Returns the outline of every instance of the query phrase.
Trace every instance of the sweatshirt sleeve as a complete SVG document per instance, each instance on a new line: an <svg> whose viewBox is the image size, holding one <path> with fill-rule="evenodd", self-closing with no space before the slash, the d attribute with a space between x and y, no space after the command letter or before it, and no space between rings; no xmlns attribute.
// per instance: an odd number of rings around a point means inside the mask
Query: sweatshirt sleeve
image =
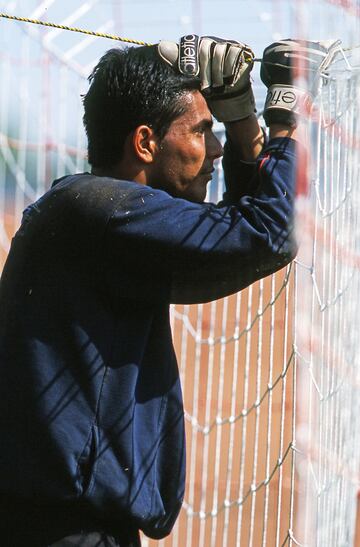
<svg viewBox="0 0 360 547"><path fill-rule="evenodd" d="M173 303L198 303L217 299L241 290L258 279L276 271L291 261L297 251L293 236L293 208L296 172L295 167L295 141L288 139L272 139L258 159L254 172L254 193L242 195L236 204L220 206L206 203L198 204L175 198L162 191L139 185L123 200L119 203L108 223L104 245L105 274L108 287L119 296L155 300L164 298Z"/></svg>
<svg viewBox="0 0 360 547"><path fill-rule="evenodd" d="M232 143L230 135L226 132L226 140L224 146L224 154L222 159L223 173L224 171L225 190L221 204L222 205L236 204L244 195L252 195L256 192L257 172L257 164L256 160L249 162L244 161L239 158L239 153L237 149ZM267 137L264 131L264 149L267 143Z"/></svg>

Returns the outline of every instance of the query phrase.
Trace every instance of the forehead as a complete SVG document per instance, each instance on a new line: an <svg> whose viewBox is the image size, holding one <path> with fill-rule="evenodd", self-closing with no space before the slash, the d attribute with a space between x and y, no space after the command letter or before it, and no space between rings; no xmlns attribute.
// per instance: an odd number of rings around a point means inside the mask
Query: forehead
<svg viewBox="0 0 360 547"><path fill-rule="evenodd" d="M191 92L187 92L180 98L182 105L185 109L184 113L176 119L174 121L172 125L175 124L182 125L180 124L188 123L192 125L195 125L202 121L212 121L212 117L208 107L206 101L203 96L199 91L193 91Z"/></svg>

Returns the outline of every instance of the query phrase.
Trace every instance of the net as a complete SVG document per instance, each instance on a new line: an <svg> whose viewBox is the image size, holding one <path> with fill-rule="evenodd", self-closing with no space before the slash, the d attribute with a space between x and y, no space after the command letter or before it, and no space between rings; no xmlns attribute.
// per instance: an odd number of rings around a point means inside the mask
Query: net
<svg viewBox="0 0 360 547"><path fill-rule="evenodd" d="M186 497L179 519L170 538L157 542L143 538L143 547L210 547L306 545L354 545L359 458L359 387L357 345L358 258L359 106L358 49L351 47L337 56L320 90L309 132L312 152L307 167L298 172L301 180L310 180L309 192L300 196L298 203L301 248L297 261L284 270L224 300L197 306L172 307L172 327L184 391L188 464ZM11 23L3 27L0 43L0 75L2 86L0 105L0 263L4 261L24 207L41 195L55 177L87 170L84 134L81 119L81 95L86 89L86 77L103 51L114 45L102 39ZM356 45L359 34L358 2L315 1L311 3L304 1L293 3L261 0L256 3L261 14L255 23L268 44L280 33L322 38L339 35L337 25L346 30L347 44ZM34 2L12 2L10 7L33 18L48 17L68 25L124 34L124 20L131 36L144 37L131 19L128 2L103 2L94 0L74 6L54 1ZM173 2L172 22L177 17L181 24L170 38L192 31L192 19L205 31L205 15L199 2L192 2L188 12L180 13ZM238 36L227 18L224 32L215 2L208 1L207 10L215 19L219 35ZM165 10L156 23L147 26L146 39L156 43L167 23ZM215 202L222 196L222 175L219 167L210 190L210 198ZM264 91L254 70L257 104L262 105ZM244 12L254 14L253 3L244 2ZM262 51L264 44L254 44L255 51ZM243 40L253 43L251 34ZM221 127L215 128L221 138Z"/></svg>
<svg viewBox="0 0 360 547"><path fill-rule="evenodd" d="M303 232L301 251L297 261L296 350L299 381L298 399L297 458L299 477L299 503L297 536L302 545L354 545L360 449L359 436L359 357L357 336L359 276L359 236L358 232L359 174L359 120L360 92L359 68L353 53L351 58L340 53L334 61L323 83L316 105L313 119L309 127L313 152L309 167L310 193L307 199L298 201L300 226Z"/></svg>
<svg viewBox="0 0 360 547"><path fill-rule="evenodd" d="M287 536L293 498L293 458L292 443L294 423L294 356L291 331L292 317L293 267L289 268L276 275L261 281L233 297L194 308L187 306L173 309L175 341L178 345L185 397L189 467L187 495L177 532L179 540L168 545L262 545L281 544Z"/></svg>

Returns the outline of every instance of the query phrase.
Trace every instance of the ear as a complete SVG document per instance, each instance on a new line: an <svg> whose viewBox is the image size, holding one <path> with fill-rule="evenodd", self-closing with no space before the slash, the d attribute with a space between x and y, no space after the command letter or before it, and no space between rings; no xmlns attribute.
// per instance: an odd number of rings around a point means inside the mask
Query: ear
<svg viewBox="0 0 360 547"><path fill-rule="evenodd" d="M144 163L149 164L153 162L156 153L158 149L158 138L155 134L152 128L146 125L141 125L136 128L133 133L132 140L133 148L136 155L139 160Z"/></svg>

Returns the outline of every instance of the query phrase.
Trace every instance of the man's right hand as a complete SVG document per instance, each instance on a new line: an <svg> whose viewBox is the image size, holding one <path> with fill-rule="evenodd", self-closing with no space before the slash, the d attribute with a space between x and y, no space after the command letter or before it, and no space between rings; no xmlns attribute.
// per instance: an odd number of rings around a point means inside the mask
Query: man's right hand
<svg viewBox="0 0 360 547"><path fill-rule="evenodd" d="M250 80L250 75L253 65L254 54L246 44L239 42L212 37L201 37L194 35L189 35L181 38L179 43L167 41L161 41L158 45L158 52L162 59L183 74L199 77L202 92L214 117L220 122L229 122L241 120L246 118L255 112L255 103Z"/></svg>
<svg viewBox="0 0 360 547"><path fill-rule="evenodd" d="M316 87L321 73L326 71L334 56L339 50L339 41L314 42L310 41L286 39L276 42L267 47L264 51L261 66L260 77L268 89L264 110L264 118L267 125L278 124L283 124L296 127L299 116L309 113L313 98L317 91ZM301 77L302 87L295 86L297 76Z"/></svg>

